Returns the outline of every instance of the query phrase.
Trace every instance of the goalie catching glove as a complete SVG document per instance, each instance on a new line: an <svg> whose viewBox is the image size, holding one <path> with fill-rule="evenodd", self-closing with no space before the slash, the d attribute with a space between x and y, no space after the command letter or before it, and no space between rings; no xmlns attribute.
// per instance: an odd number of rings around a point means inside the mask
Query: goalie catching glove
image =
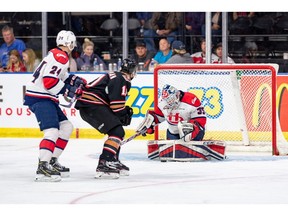
<svg viewBox="0 0 288 216"><path fill-rule="evenodd" d="M180 139L181 139L185 142L188 142L194 140L194 139L198 134L201 129L202 131L202 127L197 123L199 122L193 122L195 123L185 121L182 121L178 122L178 127Z"/></svg>
<svg viewBox="0 0 288 216"><path fill-rule="evenodd" d="M142 136L146 136L146 132L148 134L153 134L154 132L154 126L156 125L155 122L155 117L151 111L148 111L145 116L144 120L140 123L136 130L137 132L144 131L146 131L142 133Z"/></svg>

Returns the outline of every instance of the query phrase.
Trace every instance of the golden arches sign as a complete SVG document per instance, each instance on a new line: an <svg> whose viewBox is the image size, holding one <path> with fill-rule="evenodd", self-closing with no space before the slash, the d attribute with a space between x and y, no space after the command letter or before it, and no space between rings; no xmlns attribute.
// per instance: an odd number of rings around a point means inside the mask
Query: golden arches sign
<svg viewBox="0 0 288 216"><path fill-rule="evenodd" d="M254 127L258 127L260 123L260 111L262 103L262 95L266 89L268 91L270 100L271 102L272 96L272 92L270 84L264 83L258 89L256 93L255 99L253 107L252 122L252 124ZM281 106L281 98L282 100L284 90L288 90L288 84L286 83L282 83L278 88L276 94L276 107L279 113L280 110L278 110ZM272 104L271 105L272 107Z"/></svg>
<svg viewBox="0 0 288 216"><path fill-rule="evenodd" d="M280 115L280 111L281 103L283 95L285 89L288 90L288 84L286 83L282 83L278 88L276 94L276 105L278 112L279 117Z"/></svg>
<svg viewBox="0 0 288 216"><path fill-rule="evenodd" d="M272 97L272 93L270 85L266 83L263 83L258 89L256 93L255 99L253 107L252 120L252 124L255 128L259 127L260 121L260 111L262 103L262 96L265 90L268 90L270 101Z"/></svg>

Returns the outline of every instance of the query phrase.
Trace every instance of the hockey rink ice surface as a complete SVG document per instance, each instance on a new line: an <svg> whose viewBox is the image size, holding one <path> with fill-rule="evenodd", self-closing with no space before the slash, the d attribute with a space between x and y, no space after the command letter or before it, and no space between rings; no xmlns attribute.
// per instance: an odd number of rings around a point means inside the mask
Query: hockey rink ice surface
<svg viewBox="0 0 288 216"><path fill-rule="evenodd" d="M38 144L40 139L5 139L0 139L0 207L4 204L97 204L101 206L101 204L140 204L140 206L154 204L174 205L181 204L225 204L250 204L262 205L273 204L284 204L287 211L288 195L288 156L271 156L271 153L227 153L228 159L223 161L187 162L168 162L152 161L147 158L147 150L146 141L140 140L134 140L122 146L120 160L130 168L130 176L122 176L118 179L94 179L95 169L97 165L99 155L102 150L103 140L87 139L71 139L59 162L70 168L71 174L70 178L66 178L59 182L34 182L35 173L38 161Z"/></svg>

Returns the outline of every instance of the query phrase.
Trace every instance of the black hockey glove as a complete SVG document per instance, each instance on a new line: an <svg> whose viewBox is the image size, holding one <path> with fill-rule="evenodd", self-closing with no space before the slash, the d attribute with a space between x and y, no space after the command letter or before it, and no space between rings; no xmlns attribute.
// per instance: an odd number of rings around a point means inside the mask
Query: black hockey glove
<svg viewBox="0 0 288 216"><path fill-rule="evenodd" d="M83 92L82 88L80 87L72 86L68 85L66 91L65 89L64 97L66 97L71 98L71 99L75 97L77 98L81 97L81 96Z"/></svg>
<svg viewBox="0 0 288 216"><path fill-rule="evenodd" d="M69 76L64 82L64 83L69 85L71 86L75 86L77 88L81 85L85 86L87 83L87 81L85 79L75 75L69 75Z"/></svg>
<svg viewBox="0 0 288 216"><path fill-rule="evenodd" d="M133 109L131 107L127 106L125 108L124 114L121 116L119 118L123 126L127 126L130 125L132 119L133 113Z"/></svg>

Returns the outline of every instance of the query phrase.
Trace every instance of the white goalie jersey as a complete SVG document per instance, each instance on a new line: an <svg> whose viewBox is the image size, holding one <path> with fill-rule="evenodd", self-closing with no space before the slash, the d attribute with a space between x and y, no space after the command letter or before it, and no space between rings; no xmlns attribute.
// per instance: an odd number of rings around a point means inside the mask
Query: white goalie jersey
<svg viewBox="0 0 288 216"><path fill-rule="evenodd" d="M168 124L168 130L173 134L179 134L178 127L178 122L182 121L193 122L191 123L197 122L203 128L205 128L206 122L206 115L203 107L199 99L193 94L189 92L184 92L180 91L180 102L178 107L171 109L168 104L166 100L161 100L158 105L158 109L156 109L154 113L157 117L160 123L166 120Z"/></svg>

